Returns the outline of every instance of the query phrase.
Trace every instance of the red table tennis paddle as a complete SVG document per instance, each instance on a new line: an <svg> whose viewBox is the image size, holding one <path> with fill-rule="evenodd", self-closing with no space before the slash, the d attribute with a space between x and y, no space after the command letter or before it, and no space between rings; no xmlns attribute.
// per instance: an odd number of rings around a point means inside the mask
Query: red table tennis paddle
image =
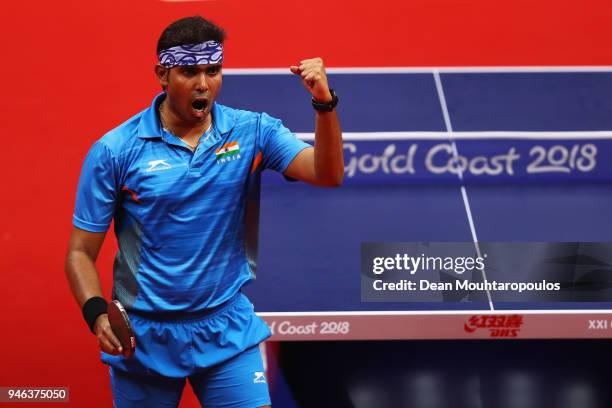
<svg viewBox="0 0 612 408"><path fill-rule="evenodd" d="M121 343L123 350L122 354L126 357L130 357L135 353L136 345L136 341L128 315L124 307L117 299L108 304L108 319L113 331Z"/></svg>

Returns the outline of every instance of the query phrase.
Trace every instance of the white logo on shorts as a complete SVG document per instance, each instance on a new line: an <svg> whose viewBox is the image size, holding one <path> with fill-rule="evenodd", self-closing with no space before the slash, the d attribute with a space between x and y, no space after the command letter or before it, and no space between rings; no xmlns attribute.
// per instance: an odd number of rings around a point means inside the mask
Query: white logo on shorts
<svg viewBox="0 0 612 408"><path fill-rule="evenodd" d="M255 377L252 383L266 383L264 372L256 372L254 373Z"/></svg>

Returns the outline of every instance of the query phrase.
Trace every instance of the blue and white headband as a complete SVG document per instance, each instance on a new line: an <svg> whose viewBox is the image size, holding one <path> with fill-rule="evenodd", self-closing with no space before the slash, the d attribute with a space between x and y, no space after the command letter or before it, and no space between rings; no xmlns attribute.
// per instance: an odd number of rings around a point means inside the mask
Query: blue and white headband
<svg viewBox="0 0 612 408"><path fill-rule="evenodd" d="M167 68L178 66L190 65L209 64L221 64L223 60L223 45L215 41L209 41L201 43L181 45L169 48L161 51L158 56L161 65Z"/></svg>

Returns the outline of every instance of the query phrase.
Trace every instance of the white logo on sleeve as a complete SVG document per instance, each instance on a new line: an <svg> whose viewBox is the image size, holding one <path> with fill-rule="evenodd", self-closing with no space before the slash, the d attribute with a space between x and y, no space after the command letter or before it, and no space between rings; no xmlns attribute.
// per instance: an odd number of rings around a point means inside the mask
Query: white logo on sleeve
<svg viewBox="0 0 612 408"><path fill-rule="evenodd" d="M147 172L151 172L155 171L166 170L171 168L173 167L164 160L152 160L154 161L149 161L148 164L150 167L145 171Z"/></svg>
<svg viewBox="0 0 612 408"><path fill-rule="evenodd" d="M254 377L253 383L266 383L264 372L256 372L254 373L255 379Z"/></svg>

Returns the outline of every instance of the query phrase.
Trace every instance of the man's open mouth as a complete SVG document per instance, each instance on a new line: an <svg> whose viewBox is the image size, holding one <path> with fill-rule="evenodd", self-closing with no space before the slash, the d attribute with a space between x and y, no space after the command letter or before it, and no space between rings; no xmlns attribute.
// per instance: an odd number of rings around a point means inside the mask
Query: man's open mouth
<svg viewBox="0 0 612 408"><path fill-rule="evenodd" d="M206 108L208 104L209 103L205 100L195 100L192 104L193 109L197 110L195 111L203 112Z"/></svg>

